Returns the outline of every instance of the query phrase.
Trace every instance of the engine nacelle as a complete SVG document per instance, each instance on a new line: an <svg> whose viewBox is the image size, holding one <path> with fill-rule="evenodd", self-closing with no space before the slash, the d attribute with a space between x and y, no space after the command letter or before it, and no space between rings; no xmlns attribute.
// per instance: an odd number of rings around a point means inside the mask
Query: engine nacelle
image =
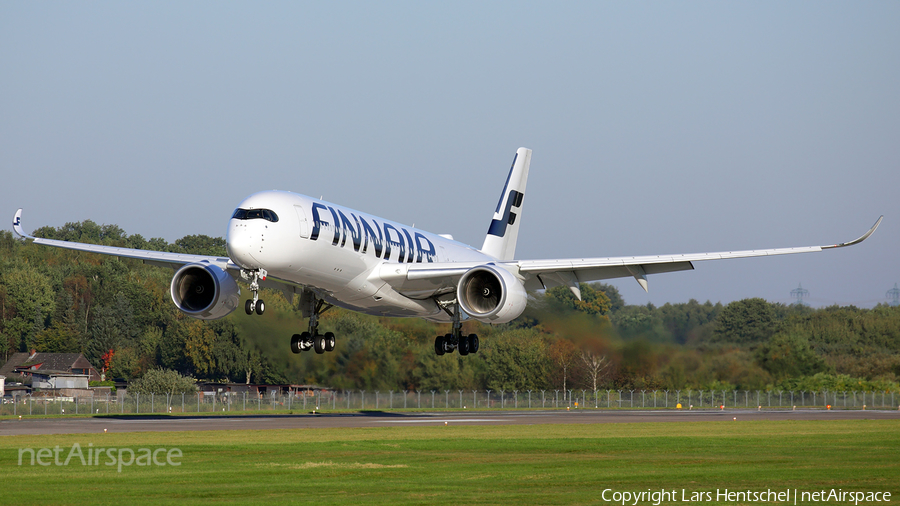
<svg viewBox="0 0 900 506"><path fill-rule="evenodd" d="M170 291L172 299L179 310L192 317L200 319L216 319L226 316L239 306L240 290L236 282L226 271L215 265L194 263L185 265L176 272L172 280Z"/></svg>
<svg viewBox="0 0 900 506"><path fill-rule="evenodd" d="M489 323L506 323L518 317L525 309L527 302L527 295L523 283L507 270L490 265L484 265L470 269L464 274L458 283L457 292L457 299L463 311L475 319Z"/></svg>

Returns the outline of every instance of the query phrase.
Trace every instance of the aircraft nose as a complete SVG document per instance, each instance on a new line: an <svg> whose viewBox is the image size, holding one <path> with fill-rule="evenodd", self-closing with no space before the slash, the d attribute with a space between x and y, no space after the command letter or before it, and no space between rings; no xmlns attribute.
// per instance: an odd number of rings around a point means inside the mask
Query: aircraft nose
<svg viewBox="0 0 900 506"><path fill-rule="evenodd" d="M259 262L253 257L253 253L259 250L260 235L253 230L246 221L232 219L230 223L226 236L226 249L231 260L243 268L248 269L260 268Z"/></svg>

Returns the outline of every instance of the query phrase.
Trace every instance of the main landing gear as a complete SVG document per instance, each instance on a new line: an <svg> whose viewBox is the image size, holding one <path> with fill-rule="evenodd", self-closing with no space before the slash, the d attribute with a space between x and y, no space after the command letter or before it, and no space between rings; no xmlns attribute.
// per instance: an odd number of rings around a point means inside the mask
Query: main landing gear
<svg viewBox="0 0 900 506"><path fill-rule="evenodd" d="M298 334L294 334L291 339L291 351L296 354L313 349L318 354L334 351L335 345L335 335L331 332L327 332L321 336L318 332L318 317L333 306L322 300L317 298L313 292L305 291L301 298L301 307L305 305L303 309L304 313L309 316L309 331Z"/></svg>
<svg viewBox="0 0 900 506"><path fill-rule="evenodd" d="M476 334L463 335L460 310L458 304L452 304L452 310L444 305L444 310L452 317L452 329L450 334L442 335L438 335L435 340L435 351L438 356L458 350L460 355L464 356L470 353L476 353L479 349L479 340Z"/></svg>
<svg viewBox="0 0 900 506"><path fill-rule="evenodd" d="M259 280L265 280L267 273L264 269L257 269L253 270L241 269L241 277L250 282L250 289L253 294L253 299L248 299L245 303L245 310L248 315L252 315L254 312L259 315L262 315L265 311L265 304L263 300L259 299L258 295L259 289Z"/></svg>

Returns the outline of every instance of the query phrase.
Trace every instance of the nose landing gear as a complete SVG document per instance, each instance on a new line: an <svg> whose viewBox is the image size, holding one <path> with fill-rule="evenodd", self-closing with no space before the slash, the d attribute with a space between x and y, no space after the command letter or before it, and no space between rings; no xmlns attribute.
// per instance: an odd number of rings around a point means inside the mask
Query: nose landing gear
<svg viewBox="0 0 900 506"><path fill-rule="evenodd" d="M265 280L267 273L264 269L255 269L255 270L241 269L241 277L250 282L250 289L253 294L253 299L248 299L245 303L245 311L248 315L252 315L254 312L259 315L262 315L265 311L265 304L263 300L259 299L258 295L259 289L259 280Z"/></svg>

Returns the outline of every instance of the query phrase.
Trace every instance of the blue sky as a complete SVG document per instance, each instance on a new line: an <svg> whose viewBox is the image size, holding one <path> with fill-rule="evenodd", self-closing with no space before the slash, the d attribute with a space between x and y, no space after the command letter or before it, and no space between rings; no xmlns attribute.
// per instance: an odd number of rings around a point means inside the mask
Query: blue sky
<svg viewBox="0 0 900 506"><path fill-rule="evenodd" d="M241 198L259 190L280 189L312 195L480 246L516 147L534 149L517 256L531 259L680 253L829 244L857 238L883 213L886 221L870 240L853 248L807 255L696 263L696 271L652 276L648 295L632 279L616 281L628 303L738 300L749 296L790 303L790 291L802 282L814 305L842 304L875 305L900 278L900 194L900 2L696 2L690 3L526 2L188 2L1 2L0 16L0 213L24 207L26 229L88 219L171 241L188 234L223 235L228 217Z"/></svg>

